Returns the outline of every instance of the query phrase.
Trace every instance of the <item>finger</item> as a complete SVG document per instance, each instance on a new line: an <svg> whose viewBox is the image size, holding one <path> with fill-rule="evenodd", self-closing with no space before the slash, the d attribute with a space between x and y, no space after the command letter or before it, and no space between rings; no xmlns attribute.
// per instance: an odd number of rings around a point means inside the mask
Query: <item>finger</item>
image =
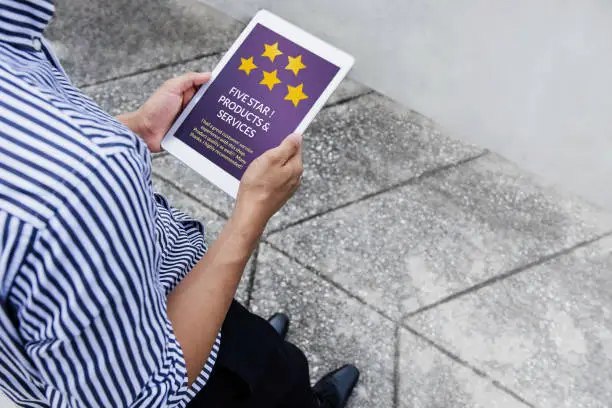
<svg viewBox="0 0 612 408"><path fill-rule="evenodd" d="M192 77L193 82L193 86L198 87L203 84L209 81L211 77L211 72L203 72L198 73L194 73Z"/></svg>
<svg viewBox="0 0 612 408"><path fill-rule="evenodd" d="M295 170L299 177L300 176L301 176L303 172L303 153L302 144L301 141L299 147L298 151L295 156L296 160L295 166Z"/></svg>
<svg viewBox="0 0 612 408"><path fill-rule="evenodd" d="M291 190L291 196L293 196L297 190L298 190L301 185L301 179L297 179L292 185Z"/></svg>
<svg viewBox="0 0 612 408"><path fill-rule="evenodd" d="M211 74L210 72L203 73L193 72L188 72L180 76L172 79L167 82L167 85L173 89L182 93L186 92L191 88L198 87L209 80L210 80Z"/></svg>
<svg viewBox="0 0 612 408"><path fill-rule="evenodd" d="M303 171L302 155L301 148L298 148L298 151L287 161L283 167L284 169L286 168L290 177L294 178L298 178L302 175Z"/></svg>
<svg viewBox="0 0 612 408"><path fill-rule="evenodd" d="M186 106L191 100L197 91L197 89L192 87L183 93L183 97L182 108L184 109Z"/></svg>
<svg viewBox="0 0 612 408"><path fill-rule="evenodd" d="M286 137L280 145L274 149L270 150L270 154L273 160L280 163L284 166L299 150L301 145L302 137L300 134L295 133Z"/></svg>

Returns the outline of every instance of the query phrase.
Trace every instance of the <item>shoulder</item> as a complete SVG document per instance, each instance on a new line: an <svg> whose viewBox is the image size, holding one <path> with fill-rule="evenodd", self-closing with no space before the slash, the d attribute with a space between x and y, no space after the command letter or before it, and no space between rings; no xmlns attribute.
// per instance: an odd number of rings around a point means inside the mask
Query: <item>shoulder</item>
<svg viewBox="0 0 612 408"><path fill-rule="evenodd" d="M58 106L46 92L34 86L22 76L17 74L4 60L0 58L0 140L0 181L4 193L0 203L1 209L38 227L43 227L52 216L69 202L79 201L86 197L91 203L103 198L102 191L115 191L122 182L126 183L136 178L147 178L149 170L148 156L142 151L143 147L138 145L123 145L118 148L108 149L95 142L78 121Z"/></svg>

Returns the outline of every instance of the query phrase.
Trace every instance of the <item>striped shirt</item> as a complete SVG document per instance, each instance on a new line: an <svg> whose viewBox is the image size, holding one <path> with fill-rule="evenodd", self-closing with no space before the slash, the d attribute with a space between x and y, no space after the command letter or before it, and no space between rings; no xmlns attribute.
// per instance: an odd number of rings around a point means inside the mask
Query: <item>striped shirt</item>
<svg viewBox="0 0 612 408"><path fill-rule="evenodd" d="M54 13L54 6L47 0L0 0L0 389L18 405L30 407L184 407L206 383L219 348L220 335L198 379L189 387L185 361L167 315L166 297L206 251L203 224L172 208L164 197L152 191L150 154L144 142L72 85L41 35Z"/></svg>

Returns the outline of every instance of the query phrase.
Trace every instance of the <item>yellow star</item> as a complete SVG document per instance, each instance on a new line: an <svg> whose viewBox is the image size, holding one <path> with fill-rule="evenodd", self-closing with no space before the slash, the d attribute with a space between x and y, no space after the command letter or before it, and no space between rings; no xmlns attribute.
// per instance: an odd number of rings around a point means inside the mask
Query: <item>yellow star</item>
<svg viewBox="0 0 612 408"><path fill-rule="evenodd" d="M269 57L272 62L274 62L275 57L284 54L278 48L278 42L275 42L277 43L271 45L265 44L264 43L265 50L262 56L267 57Z"/></svg>
<svg viewBox="0 0 612 408"><path fill-rule="evenodd" d="M248 75L249 75L251 70L252 70L258 67L253 63L253 57L251 57L247 59L241 57L241 64L239 68L238 69L243 71Z"/></svg>
<svg viewBox="0 0 612 408"><path fill-rule="evenodd" d="M299 55L295 57L288 56L288 60L289 62L285 69L290 70L297 76L299 71L300 70L306 68L306 66L301 62L302 55Z"/></svg>
<svg viewBox="0 0 612 408"><path fill-rule="evenodd" d="M281 83L281 82L277 77L277 70L273 70L275 71L269 72L263 71L263 78L260 82L259 84L266 85L268 86L269 90L272 90L275 85Z"/></svg>
<svg viewBox="0 0 612 408"><path fill-rule="evenodd" d="M303 93L302 88L303 90L303 84L301 84L296 87L288 86L287 85L288 91L288 92L284 99L284 100L288 100L292 101L295 107L297 107L300 100L308 99L307 95Z"/></svg>

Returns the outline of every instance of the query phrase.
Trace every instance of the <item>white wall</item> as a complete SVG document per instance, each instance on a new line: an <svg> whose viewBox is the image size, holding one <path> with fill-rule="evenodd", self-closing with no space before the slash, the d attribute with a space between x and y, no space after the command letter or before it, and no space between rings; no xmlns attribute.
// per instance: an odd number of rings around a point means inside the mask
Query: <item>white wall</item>
<svg viewBox="0 0 612 408"><path fill-rule="evenodd" d="M354 54L357 61L352 77L436 120L454 137L492 149L517 162L523 167L612 209L612 131L612 0L441 0L435 1L409 0L203 0L245 22L258 8L265 7Z"/></svg>

